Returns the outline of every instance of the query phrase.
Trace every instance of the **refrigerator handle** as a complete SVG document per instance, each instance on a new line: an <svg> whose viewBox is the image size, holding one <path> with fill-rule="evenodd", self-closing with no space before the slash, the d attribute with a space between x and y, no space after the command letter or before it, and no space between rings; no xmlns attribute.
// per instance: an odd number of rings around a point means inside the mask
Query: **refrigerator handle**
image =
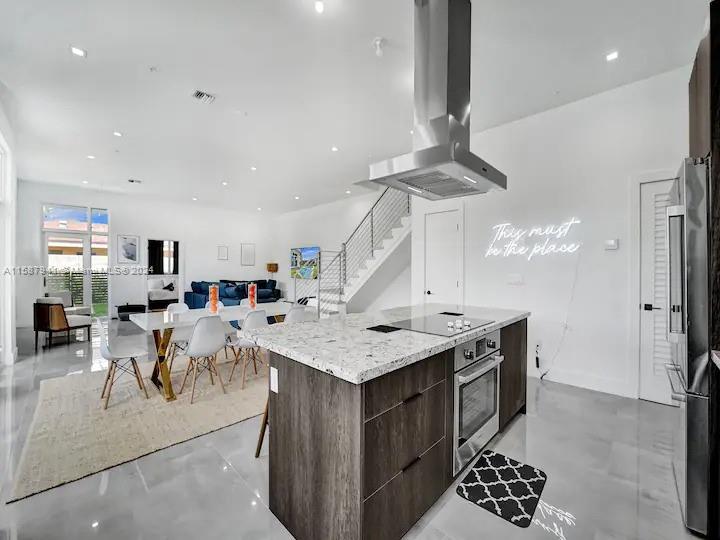
<svg viewBox="0 0 720 540"><path fill-rule="evenodd" d="M685 215L685 207L680 205L666 207L666 220L665 224L666 232L665 238L666 258L666 281L667 285L666 298L666 337L669 342L677 342L676 336L672 335L683 332L673 332L672 327L671 320L675 312L672 303L674 296L672 292L673 283L672 274L672 266L671 262L673 258L671 255L671 218Z"/></svg>

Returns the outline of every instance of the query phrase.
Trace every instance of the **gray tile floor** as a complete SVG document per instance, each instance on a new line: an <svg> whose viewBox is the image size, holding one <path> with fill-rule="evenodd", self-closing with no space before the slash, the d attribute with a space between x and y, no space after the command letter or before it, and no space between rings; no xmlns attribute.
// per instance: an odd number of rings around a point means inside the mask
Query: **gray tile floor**
<svg viewBox="0 0 720 540"><path fill-rule="evenodd" d="M12 504L5 505L42 380L105 367L97 352L97 338L90 344L77 342L32 355L32 334L26 330L19 332L20 360L13 368L0 368L0 539L216 539L279 539L292 538L268 509L268 461L266 449L257 461L253 456L260 421L255 418ZM490 444L497 451L545 470L549 478L542 496L543 502L573 515L565 521L552 514L536 512L536 522L522 530L458 497L453 485L406 537L410 539L437 540L491 539L642 540L679 540L692 537L683 528L674 489L670 458L676 409L548 382L529 381L528 415L517 419L508 430ZM121 334L134 334L130 326L113 329Z"/></svg>

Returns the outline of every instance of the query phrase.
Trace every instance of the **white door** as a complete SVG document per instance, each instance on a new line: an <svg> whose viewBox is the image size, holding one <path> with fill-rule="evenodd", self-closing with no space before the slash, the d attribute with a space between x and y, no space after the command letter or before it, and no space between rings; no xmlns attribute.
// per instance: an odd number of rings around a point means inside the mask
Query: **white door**
<svg viewBox="0 0 720 540"><path fill-rule="evenodd" d="M462 273L463 247L460 224L460 210L441 212L425 214L425 301L437 303L462 304Z"/></svg>
<svg viewBox="0 0 720 540"><path fill-rule="evenodd" d="M664 366L671 361L671 347L666 337L667 255L665 242L666 236L666 207L670 205L669 192L672 186L672 180L640 184L640 236L641 240L640 267L640 311L641 315L640 328L640 383L639 398L665 404L672 404L670 397L670 388Z"/></svg>

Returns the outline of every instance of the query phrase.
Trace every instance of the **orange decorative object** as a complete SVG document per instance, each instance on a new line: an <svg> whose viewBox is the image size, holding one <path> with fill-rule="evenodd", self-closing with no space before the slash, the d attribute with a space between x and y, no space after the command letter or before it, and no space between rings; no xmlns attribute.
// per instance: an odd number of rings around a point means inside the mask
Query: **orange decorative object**
<svg viewBox="0 0 720 540"><path fill-rule="evenodd" d="M277 273L279 269L279 267L278 263L267 263L266 266L267 272L272 273L270 274Z"/></svg>
<svg viewBox="0 0 720 540"><path fill-rule="evenodd" d="M209 310L211 314L216 314L218 311L219 289L218 285L211 285L209 288Z"/></svg>
<svg viewBox="0 0 720 540"><path fill-rule="evenodd" d="M257 305L257 284L251 283L248 287L248 296L249 304L251 309L255 309Z"/></svg>

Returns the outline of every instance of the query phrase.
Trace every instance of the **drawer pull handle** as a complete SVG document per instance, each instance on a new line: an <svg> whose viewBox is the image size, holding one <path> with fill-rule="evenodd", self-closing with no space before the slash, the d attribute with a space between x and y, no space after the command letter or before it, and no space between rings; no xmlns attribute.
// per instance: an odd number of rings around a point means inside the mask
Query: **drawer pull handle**
<svg viewBox="0 0 720 540"><path fill-rule="evenodd" d="M421 392L419 392L407 398L403 401L403 404L406 404L411 402L422 396L424 394Z"/></svg>
<svg viewBox="0 0 720 540"><path fill-rule="evenodd" d="M403 473L404 473L409 469L412 467L422 459L420 458L422 457L418 456L405 466L401 471Z"/></svg>

